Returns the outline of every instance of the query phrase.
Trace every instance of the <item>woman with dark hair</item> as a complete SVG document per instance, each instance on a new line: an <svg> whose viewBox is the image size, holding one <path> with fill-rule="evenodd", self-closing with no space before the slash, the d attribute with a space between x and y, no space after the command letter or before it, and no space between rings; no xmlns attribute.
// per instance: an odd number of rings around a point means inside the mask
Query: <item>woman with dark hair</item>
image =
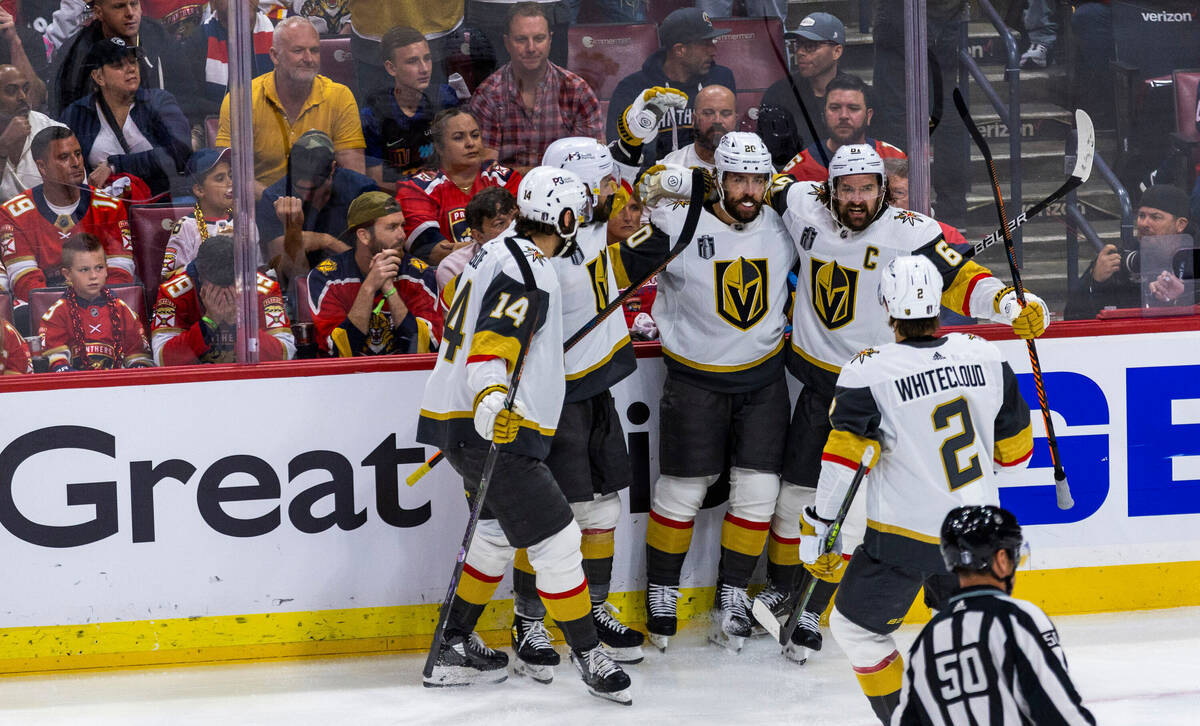
<svg viewBox="0 0 1200 726"><path fill-rule="evenodd" d="M462 108L444 109L435 116L430 129L434 150L432 161L434 168L425 170L398 185L396 197L405 213L406 249L419 258L435 265L458 247L471 242L467 236L466 206L475 194L488 187L504 187L515 196L521 179L519 172L482 158L483 148L478 122L471 113Z"/></svg>
<svg viewBox="0 0 1200 726"><path fill-rule="evenodd" d="M117 38L110 38L94 44L88 58L91 79L97 90L71 104L64 112L62 121L75 131L90 172L88 179L92 186L103 187L111 177L127 174L141 178L156 195L170 190L191 154L190 127L174 96L165 90L140 88L139 49Z"/></svg>

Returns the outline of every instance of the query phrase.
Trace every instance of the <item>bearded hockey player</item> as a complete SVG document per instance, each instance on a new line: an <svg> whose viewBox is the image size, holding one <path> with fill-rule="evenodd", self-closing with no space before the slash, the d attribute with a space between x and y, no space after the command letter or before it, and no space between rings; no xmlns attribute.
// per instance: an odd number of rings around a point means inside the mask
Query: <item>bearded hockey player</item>
<svg viewBox="0 0 1200 726"><path fill-rule="evenodd" d="M581 558L581 533L566 497L545 463L559 420L566 383L563 352L562 293L550 257L573 255L579 225L588 218L589 192L575 173L541 166L527 174L518 189L518 217L514 234L486 243L461 273L446 317L442 348L424 395L416 439L441 448L452 467L462 476L469 498L475 495L491 441L499 448L481 515L447 619L445 636L427 687L504 681L508 657L485 646L473 628L518 548L525 548L536 575L536 590L566 638L573 660L592 694L629 704L629 678L600 646ZM522 375L512 408L505 406L519 352L527 344Z"/></svg>
<svg viewBox="0 0 1200 726"><path fill-rule="evenodd" d="M637 368L632 344L622 315L611 315L565 354L566 392L558 427L545 462L567 501L582 532L582 555L597 635L615 661L625 663L641 662L643 635L616 620L606 602L611 579L615 540L614 532L622 507L617 492L628 487L633 478L623 430L609 389ZM571 255L551 258L562 293L563 332L567 338L591 321L618 293L608 258L606 223L614 204L617 169L608 148L591 138L571 137L557 140L548 147L542 159L544 166L567 168L579 175L590 191L591 220L580 226ZM524 549L515 554L513 582L515 600L512 642L516 671L548 684L560 659L542 622L546 611L537 593L535 575Z"/></svg>
<svg viewBox="0 0 1200 726"><path fill-rule="evenodd" d="M937 338L943 273L925 256L899 256L883 265L878 295L897 342L863 349L841 369L829 415L832 427L823 451L815 504L804 508L800 558L827 571L840 561L839 549L820 557L821 544L847 493L855 472L868 446L878 452L864 486L867 522L866 532L845 569L830 620L832 632L847 656L876 715L887 725L899 699L904 664L892 636L924 585L927 603L938 610L958 585L955 576L946 570L939 547L941 524L947 513L956 506L999 503L995 471L1025 465L1033 451L1029 409L1021 396L1015 375L994 345L976 336L956 333Z"/></svg>
<svg viewBox="0 0 1200 726"><path fill-rule="evenodd" d="M763 550L777 494L789 400L783 370L783 331L786 324L787 276L797 257L777 212L762 203L772 169L770 153L756 134L732 132L723 137L715 153L717 199L700 210L692 241L659 273L654 315L659 327L667 373L660 408L660 476L654 487L647 536L647 628L652 642L663 650L676 631L680 573L691 542L694 519L709 488L731 461L729 508L723 522L713 641L737 651L752 630L746 586ZM687 204L675 201L653 210L650 223L620 244L612 259L619 287L644 278L665 260L679 240L690 210ZM681 171L652 169L642 180L643 199L656 199Z"/></svg>

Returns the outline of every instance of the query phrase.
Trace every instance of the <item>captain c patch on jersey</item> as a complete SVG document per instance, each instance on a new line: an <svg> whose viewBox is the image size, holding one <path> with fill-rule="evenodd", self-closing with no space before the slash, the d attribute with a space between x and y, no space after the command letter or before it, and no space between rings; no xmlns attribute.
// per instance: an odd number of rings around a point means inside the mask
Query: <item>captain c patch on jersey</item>
<svg viewBox="0 0 1200 726"><path fill-rule="evenodd" d="M834 330L844 326L854 319L855 303L859 271L839 265L836 261L824 261L812 256L811 261L811 278L812 302L817 316L827 329Z"/></svg>
<svg viewBox="0 0 1200 726"><path fill-rule="evenodd" d="M766 315L768 306L768 261L764 259L747 259L739 257L736 261L714 261L714 272L716 283L716 309L721 318L739 329L748 330L756 324Z"/></svg>

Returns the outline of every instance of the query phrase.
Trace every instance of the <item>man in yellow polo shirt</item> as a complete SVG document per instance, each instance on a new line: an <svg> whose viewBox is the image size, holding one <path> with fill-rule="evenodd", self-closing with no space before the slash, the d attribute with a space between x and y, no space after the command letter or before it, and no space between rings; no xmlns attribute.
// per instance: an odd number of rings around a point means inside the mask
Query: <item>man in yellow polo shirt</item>
<svg viewBox="0 0 1200 726"><path fill-rule="evenodd" d="M288 151L301 135L312 129L323 131L333 139L337 163L341 167L365 174L364 150L365 146L357 105L349 88L319 74L320 66L319 36L309 20L298 16L285 19L276 26L270 56L275 65L274 71L253 79L251 92L256 186L255 197L259 198L265 188L286 175ZM229 97L227 93L221 105L217 144L230 146Z"/></svg>

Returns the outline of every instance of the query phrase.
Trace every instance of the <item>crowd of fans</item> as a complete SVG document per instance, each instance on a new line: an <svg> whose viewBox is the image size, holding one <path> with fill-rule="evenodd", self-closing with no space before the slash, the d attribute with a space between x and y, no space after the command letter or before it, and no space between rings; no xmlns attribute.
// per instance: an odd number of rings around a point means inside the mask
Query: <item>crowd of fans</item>
<svg viewBox="0 0 1200 726"><path fill-rule="evenodd" d="M708 13L730 14L731 2L703 2L671 12L657 26L659 48L601 98L567 58L567 31L584 7L610 21L646 22L646 0L555 1L459 0L418 8L418 2L365 0L246 0L250 6L255 219L249 234L259 250L260 358L281 360L300 355L349 356L431 351L438 347L443 321L439 293L481 245L510 227L518 183L553 140L576 135L613 141L624 110L647 88L681 89L688 101L662 118L656 143L642 150L643 168L661 162L710 167L719 138L738 128L760 132L780 170L802 179L824 179L827 160L843 144L871 144L898 172L896 193L906 184L907 167L896 128L903 115L902 61L893 38L899 21L883 6L876 13L875 87L839 68L848 38L841 19L820 11L785 29L789 48L754 114L739 109L739 59L722 57L718 40L728 31L714 26ZM229 29L233 0L4 0L0 5L0 290L13 306L0 331L5 372L74 370L233 361L238 317L233 279L234 179L230 166ZM945 152L963 140L946 130L935 143L935 165L959 170L934 176L954 189L934 191L948 232L962 226L962 154ZM951 0L931 11L931 53L954 55L963 2ZM1054 42L1045 3L1030 3L1027 66L1045 67ZM131 209L154 203L175 205L164 241L142 239L131 225ZM322 73L323 41L340 34L355 63L336 80ZM638 336L652 337L652 286L630 301L626 315ZM643 223L637 196L607 223L611 242L629 236ZM1076 287L1109 289L1114 250L1105 250ZM738 6L785 21L786 3L767 1ZM1175 193L1154 196L1185 220L1187 209ZM141 299L122 290L139 284L151 293ZM143 265L144 247L162 249ZM1095 312L1077 294L1072 307Z"/></svg>

